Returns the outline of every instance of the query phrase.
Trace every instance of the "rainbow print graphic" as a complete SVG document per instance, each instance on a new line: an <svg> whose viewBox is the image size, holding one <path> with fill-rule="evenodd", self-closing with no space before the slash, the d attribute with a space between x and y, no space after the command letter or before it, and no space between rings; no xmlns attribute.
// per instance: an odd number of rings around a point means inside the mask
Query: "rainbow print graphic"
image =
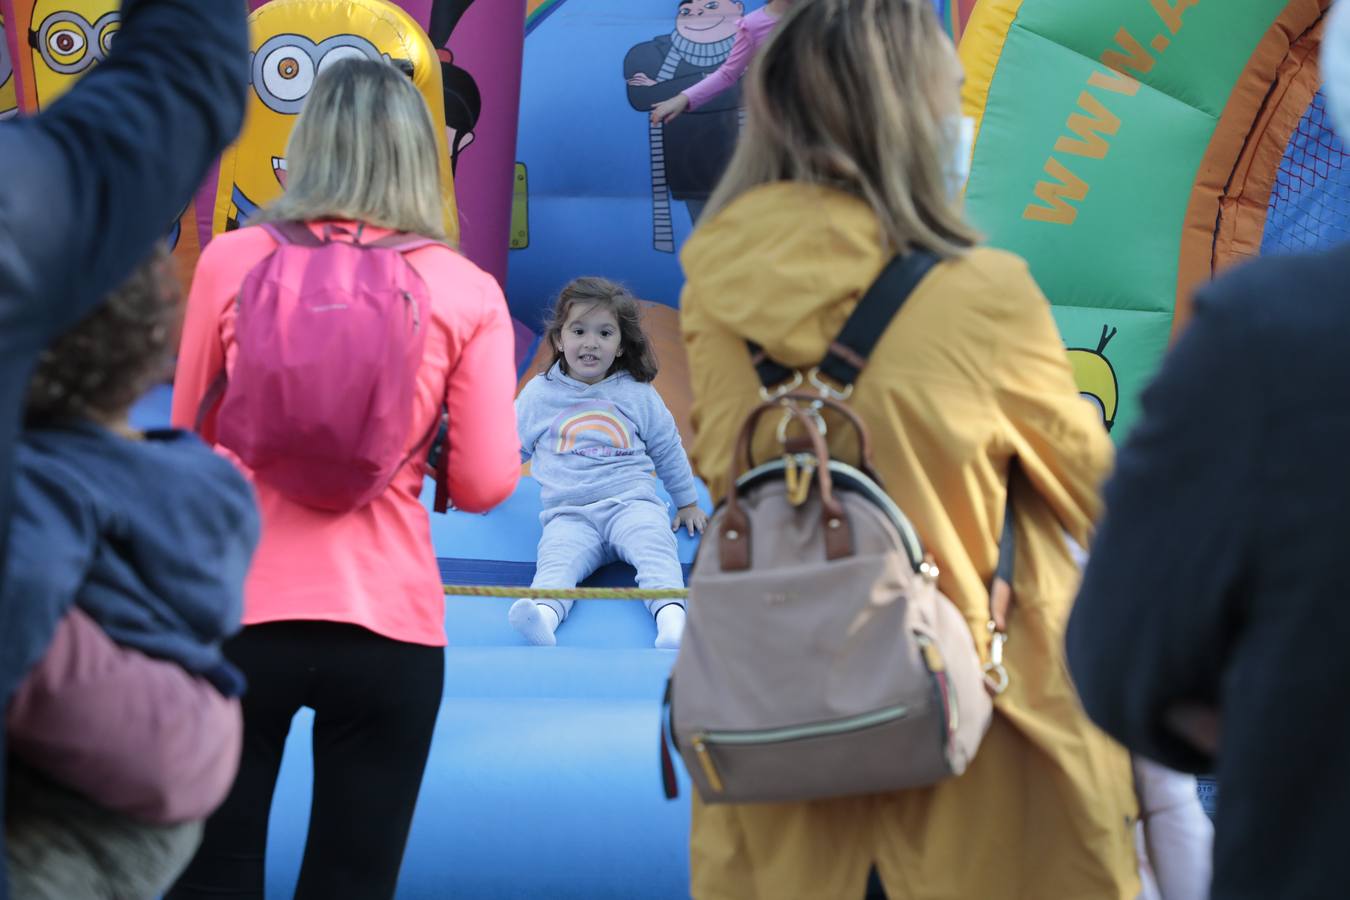
<svg viewBox="0 0 1350 900"><path fill-rule="evenodd" d="M565 411L557 420L553 430L556 435L555 451L560 454L571 453L586 455L626 455L632 452L631 423L612 406L607 405L603 408L588 404Z"/></svg>
<svg viewBox="0 0 1350 900"><path fill-rule="evenodd" d="M566 0L527 0L526 11L526 31L527 35L554 11L563 4Z"/></svg>

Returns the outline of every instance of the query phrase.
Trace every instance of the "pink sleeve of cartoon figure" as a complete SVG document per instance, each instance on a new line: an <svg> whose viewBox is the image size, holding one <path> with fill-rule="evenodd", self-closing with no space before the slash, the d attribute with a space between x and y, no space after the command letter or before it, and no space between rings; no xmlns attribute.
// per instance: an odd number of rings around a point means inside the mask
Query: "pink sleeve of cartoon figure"
<svg viewBox="0 0 1350 900"><path fill-rule="evenodd" d="M713 98L735 85L747 70L758 44L743 21L738 27L736 37L729 55L719 68L683 92L688 99L690 110L695 110L704 105Z"/></svg>
<svg viewBox="0 0 1350 900"><path fill-rule="evenodd" d="M476 314L460 334L451 337L459 354L452 354L451 369L447 376L446 399L449 425L448 446L449 496L455 507L468 512L485 512L511 496L520 476L520 445L514 408L516 382L514 333L506 301L496 281L489 274L478 272L473 285L465 285L461 303L476 294Z"/></svg>
<svg viewBox="0 0 1350 900"><path fill-rule="evenodd" d="M152 658L114 643L92 619L76 608L61 621L47 652L17 691L4 720L11 753L31 767L106 808L149 824L171 824L204 819L222 802L233 782L242 745L242 719L238 700L224 698L210 684L172 663Z"/></svg>
<svg viewBox="0 0 1350 900"><path fill-rule="evenodd" d="M683 92L688 99L690 111L705 105L718 95L735 85L744 75L760 46L765 42L778 21L762 9L743 18L740 22L732 48L727 58L719 68L693 86Z"/></svg>

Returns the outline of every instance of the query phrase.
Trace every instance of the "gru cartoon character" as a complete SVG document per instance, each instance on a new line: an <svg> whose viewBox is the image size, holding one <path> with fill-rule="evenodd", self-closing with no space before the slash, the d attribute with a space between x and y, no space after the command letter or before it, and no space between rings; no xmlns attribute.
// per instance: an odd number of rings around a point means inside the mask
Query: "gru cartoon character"
<svg viewBox="0 0 1350 900"><path fill-rule="evenodd" d="M448 46L453 30L474 0L433 0L428 31L441 63L447 137L452 171L456 169L460 153L472 143L476 124L480 116L482 104L480 91L472 75L464 69L454 64L454 57Z"/></svg>
<svg viewBox="0 0 1350 900"><path fill-rule="evenodd" d="M105 59L110 51L114 37L120 26L120 0L36 0L33 6L28 41L32 54L36 102L39 109L47 107L72 86L83 73Z"/></svg>
<svg viewBox="0 0 1350 900"><path fill-rule="evenodd" d="M4 18L0 14L0 120L9 119L17 114L17 95L15 81L13 77L13 66L6 37Z"/></svg>
<svg viewBox="0 0 1350 900"><path fill-rule="evenodd" d="M291 130L318 73L338 59L357 55L396 64L407 73L427 101L443 158L450 155L445 143L440 67L435 65L435 52L425 32L403 9L384 0L271 0L250 14L250 89L244 127L237 141L223 154L212 225L212 233L237 229L259 208L279 197L285 187L287 145ZM442 168L442 190L448 234L454 239L458 234L452 176L449 168Z"/></svg>
<svg viewBox="0 0 1350 900"><path fill-rule="evenodd" d="M740 124L740 86L736 85L702 107L663 125L649 123L653 209L653 245L662 252L674 252L674 232L670 206L671 198L684 201L695 223L734 150ZM716 70L729 55L744 9L742 3L731 0L679 0L674 31L634 46L625 57L624 72L630 105L648 118L653 105L671 98Z"/></svg>
<svg viewBox="0 0 1350 900"><path fill-rule="evenodd" d="M1071 348L1068 352L1076 383L1083 397L1093 402L1101 414L1108 431L1112 430L1117 412L1119 392L1117 378L1112 365L1104 354L1107 346L1117 333L1117 329L1104 325L1097 349Z"/></svg>

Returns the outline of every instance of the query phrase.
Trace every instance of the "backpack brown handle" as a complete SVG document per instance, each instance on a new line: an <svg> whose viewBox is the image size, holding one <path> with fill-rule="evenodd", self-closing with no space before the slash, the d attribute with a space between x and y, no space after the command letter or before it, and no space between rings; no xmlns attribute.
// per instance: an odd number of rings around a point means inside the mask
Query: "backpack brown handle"
<svg viewBox="0 0 1350 900"><path fill-rule="evenodd" d="M859 443L860 467L872 480L881 483L876 471L873 454L873 445L870 431L860 416L850 407L846 404L833 398L821 398L817 397L816 400L823 403L825 407L831 409L847 421L853 427Z"/></svg>
<svg viewBox="0 0 1350 900"><path fill-rule="evenodd" d="M750 568L750 520L740 505L736 482L743 473L740 463L747 453L750 440L762 416L770 410L781 410L802 426L817 461L816 477L822 505L821 519L825 534L826 558L833 561L853 554L851 526L845 509L833 492L833 482L829 467L830 457L825 439L808 413L797 406L776 401L760 404L749 414L738 438L730 469L730 488L726 501L726 510L718 537L720 563L724 571L744 570Z"/></svg>
<svg viewBox="0 0 1350 900"><path fill-rule="evenodd" d="M771 411L782 412L809 427L807 431L807 444L817 456L822 468L829 461L828 450L809 416L801 409L787 401L793 398L793 394L762 403L754 408L747 416L735 443L730 468L730 484L734 484L745 472L754 467L752 448L753 439L763 415ZM824 450L824 456L817 452L816 444L811 440L813 435L821 438L821 446Z"/></svg>
<svg viewBox="0 0 1350 900"><path fill-rule="evenodd" d="M736 445L733 460L743 459L747 470L754 466L752 451L754 433L763 410L768 407L781 406L784 401L805 407L818 403L836 412L850 424L856 433L859 442L860 468L867 476L880 485L881 480L875 468L870 431L859 415L847 405L834 399L803 391L788 393L762 406L752 413ZM742 472L735 472L732 483Z"/></svg>

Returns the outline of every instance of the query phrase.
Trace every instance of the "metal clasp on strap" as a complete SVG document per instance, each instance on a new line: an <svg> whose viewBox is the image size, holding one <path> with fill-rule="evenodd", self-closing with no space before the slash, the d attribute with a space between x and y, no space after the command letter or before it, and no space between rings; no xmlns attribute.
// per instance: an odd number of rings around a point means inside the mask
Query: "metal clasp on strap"
<svg viewBox="0 0 1350 900"><path fill-rule="evenodd" d="M778 400L800 387L805 382L801 371L795 371L792 378L772 388L760 387L760 396L764 402L771 402Z"/></svg>
<svg viewBox="0 0 1350 900"><path fill-rule="evenodd" d="M782 404L784 408L784 414L778 425L777 432L777 439L780 445L786 445L788 440L787 431L793 419L790 407L794 406L790 400L784 400ZM820 413L821 405L813 404L801 410L811 416L813 423L823 438L828 434L828 426Z"/></svg>
<svg viewBox="0 0 1350 900"><path fill-rule="evenodd" d="M842 390L837 390L824 381L819 365L810 369L807 378L809 382L823 397L841 402L848 400L852 395L854 388L853 384L846 385Z"/></svg>
<svg viewBox="0 0 1350 900"><path fill-rule="evenodd" d="M1009 684L1009 676L1004 663L1004 648L1008 637L1006 632L998 630L996 623L992 619L986 624L991 635L989 662L983 666L984 679L986 687L992 696L996 697L1002 694L1007 688Z"/></svg>
<svg viewBox="0 0 1350 900"><path fill-rule="evenodd" d="M821 397L841 402L848 400L852 395L854 388L852 384L844 386L842 390L834 387L826 382L819 366L813 366L804 377L800 370L794 372L791 378L771 388L760 387L760 396L764 402L771 402L779 399L803 386L807 383L818 392Z"/></svg>

